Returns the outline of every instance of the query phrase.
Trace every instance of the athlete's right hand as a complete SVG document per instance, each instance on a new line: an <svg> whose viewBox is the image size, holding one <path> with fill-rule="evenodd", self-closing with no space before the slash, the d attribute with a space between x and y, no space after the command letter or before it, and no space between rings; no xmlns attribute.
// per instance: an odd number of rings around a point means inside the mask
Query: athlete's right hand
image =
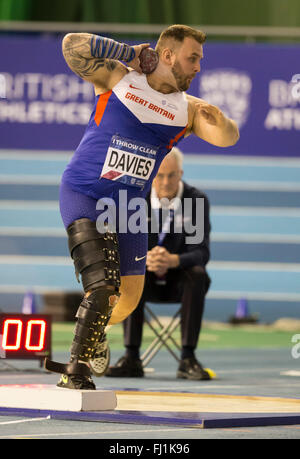
<svg viewBox="0 0 300 459"><path fill-rule="evenodd" d="M150 43L145 43L147 44L142 44L133 46L133 47L135 51L135 57L131 61L127 62L128 66L140 73L142 73L142 71L140 67L140 63L139 56L141 52L144 48L146 48L150 47Z"/></svg>

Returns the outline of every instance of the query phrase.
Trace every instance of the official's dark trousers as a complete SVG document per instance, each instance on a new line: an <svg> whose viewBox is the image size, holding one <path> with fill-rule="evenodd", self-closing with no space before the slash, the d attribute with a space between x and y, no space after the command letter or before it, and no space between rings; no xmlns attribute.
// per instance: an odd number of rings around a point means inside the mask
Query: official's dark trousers
<svg viewBox="0 0 300 459"><path fill-rule="evenodd" d="M178 302L182 304L181 313L181 340L182 348L187 348L194 350L197 346L204 312L205 296L208 290L211 281L205 270L199 266L185 269L172 269L167 272L165 280L165 285L158 285L156 276L151 272L146 271L144 290L140 301L137 307L129 317L123 322L124 332L124 343L128 351L140 348L142 341L142 336L144 317L144 308L145 302L172 303Z"/></svg>

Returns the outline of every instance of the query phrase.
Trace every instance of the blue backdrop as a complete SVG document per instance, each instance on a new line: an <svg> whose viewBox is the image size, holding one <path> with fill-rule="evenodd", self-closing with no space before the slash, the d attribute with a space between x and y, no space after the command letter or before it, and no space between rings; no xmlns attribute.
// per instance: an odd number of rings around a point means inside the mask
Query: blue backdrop
<svg viewBox="0 0 300 459"><path fill-rule="evenodd" d="M241 138L236 146L224 149L216 148L192 136L182 142L180 146L186 153L193 153L295 157L300 156L299 140L300 126L300 87L299 46L282 46L255 44L213 44L207 43L204 47L204 56L201 73L194 80L188 92L218 106L239 123ZM94 98L92 86L76 77L67 66L61 53L61 38L46 36L27 37L21 36L1 36L0 41L1 56L0 65L0 148L59 150L74 150L79 142L89 117Z"/></svg>

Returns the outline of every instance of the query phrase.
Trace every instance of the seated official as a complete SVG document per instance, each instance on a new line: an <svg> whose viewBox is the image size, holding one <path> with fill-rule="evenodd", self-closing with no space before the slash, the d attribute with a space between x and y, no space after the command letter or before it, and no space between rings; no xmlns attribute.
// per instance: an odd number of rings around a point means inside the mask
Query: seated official
<svg viewBox="0 0 300 459"><path fill-rule="evenodd" d="M153 182L152 191L147 198L149 219L149 248L146 261L147 266L144 290L138 306L123 323L126 354L113 366L109 367L105 376L122 377L143 377L144 373L140 356L144 316L144 308L145 302L178 302L182 303L181 314L181 359L176 377L197 380L210 379L210 375L196 359L195 353L200 333L205 301L205 296L209 288L210 280L205 268L210 256L209 245L210 224L209 215L209 203L205 194L182 181L182 165L183 155L177 148L173 148L171 152L165 157ZM200 215L202 225L204 220L204 238L202 233L201 241L190 243L188 237L192 235L186 232L188 228L184 225L184 221L197 222L196 215L198 209L196 198L204 198L204 215ZM153 231L153 218L157 219L158 231ZM181 215L177 213L176 208L181 203ZM167 202L170 211L168 215L164 210Z"/></svg>

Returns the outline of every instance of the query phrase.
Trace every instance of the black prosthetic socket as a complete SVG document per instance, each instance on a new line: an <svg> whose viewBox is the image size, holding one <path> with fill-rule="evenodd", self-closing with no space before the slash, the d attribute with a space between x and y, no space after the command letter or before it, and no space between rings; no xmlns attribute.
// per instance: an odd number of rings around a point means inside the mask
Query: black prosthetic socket
<svg viewBox="0 0 300 459"><path fill-rule="evenodd" d="M85 292L101 287L112 286L117 292L120 285L120 276L119 267L120 265L119 256L117 235L111 232L99 233L96 227L96 223L88 219L84 218L72 223L67 229L69 237L69 248L71 256L74 261L76 275L78 282L80 282L79 275L80 273L83 286Z"/></svg>

